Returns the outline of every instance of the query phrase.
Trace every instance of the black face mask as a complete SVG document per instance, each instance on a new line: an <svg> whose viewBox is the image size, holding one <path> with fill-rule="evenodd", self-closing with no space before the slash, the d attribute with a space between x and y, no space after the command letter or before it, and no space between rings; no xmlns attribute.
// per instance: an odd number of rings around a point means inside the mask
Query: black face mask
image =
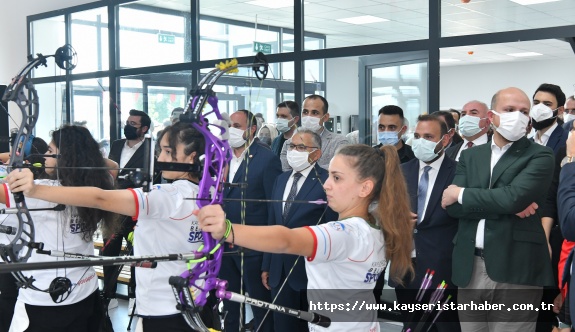
<svg viewBox="0 0 575 332"><path fill-rule="evenodd" d="M536 120L532 119L532 127L536 130L541 130L552 125L555 120L556 120L557 116L557 111L554 111L553 113L553 117L537 122Z"/></svg>
<svg viewBox="0 0 575 332"><path fill-rule="evenodd" d="M133 140L138 138L139 137L137 131L138 129L128 124L126 124L123 131L124 133L125 138L128 140Z"/></svg>

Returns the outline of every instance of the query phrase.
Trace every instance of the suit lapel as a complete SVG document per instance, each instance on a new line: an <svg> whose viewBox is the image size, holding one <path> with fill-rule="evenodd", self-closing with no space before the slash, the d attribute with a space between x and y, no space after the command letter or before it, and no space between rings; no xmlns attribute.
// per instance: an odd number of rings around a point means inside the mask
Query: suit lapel
<svg viewBox="0 0 575 332"><path fill-rule="evenodd" d="M140 168L143 164L142 159L144 154L144 150L147 148L143 142L128 161L124 167L127 168L132 168L135 166L133 165L138 165Z"/></svg>
<svg viewBox="0 0 575 332"><path fill-rule="evenodd" d="M245 181L246 171L246 164L247 162L248 173L249 171L250 163L252 163L257 152L258 151L257 142L254 141L248 148L240 165L237 171L234 176L233 183L241 183ZM235 187L230 188L230 192L236 188Z"/></svg>
<svg viewBox="0 0 575 332"><path fill-rule="evenodd" d="M519 140L513 143L509 149L502 156L494 167L493 170L490 183L490 188L492 188L504 171L508 169L518 158L529 145L532 144L527 138L524 137Z"/></svg>
<svg viewBox="0 0 575 332"><path fill-rule="evenodd" d="M560 132L561 126L558 125L555 129L551 134L547 143L546 146L549 147L555 151L555 149L561 137Z"/></svg>
<svg viewBox="0 0 575 332"><path fill-rule="evenodd" d="M440 206L440 199L442 195L444 190L449 184L447 181L453 165L448 162L447 155L440 166L437 177L434 184L427 206L424 218L422 218L422 223L425 222L426 218L430 216L433 212L436 207Z"/></svg>
<svg viewBox="0 0 575 332"><path fill-rule="evenodd" d="M314 190L317 185L321 186L321 182L319 180L315 169L312 169L306 178L300 189L297 194L294 200L315 200L320 198L318 197L307 197ZM288 225L292 219L294 214L297 209L295 204L301 204L299 203L294 203L290 209L285 221L284 225ZM318 167L316 162L316 165L313 167Z"/></svg>
<svg viewBox="0 0 575 332"><path fill-rule="evenodd" d="M279 224L280 226L283 222L282 218L283 210L284 203L282 202L285 189L288 181L292 173L290 170L289 172L285 172L279 175L276 184L274 191L272 194L272 199L276 201L270 204L273 204L274 224Z"/></svg>
<svg viewBox="0 0 575 332"><path fill-rule="evenodd" d="M489 188L490 181L491 177L491 144L489 140L488 143L479 145L474 147L474 152L468 160L472 160L477 162L472 162L467 164L466 166L471 168L471 174L476 174L478 178L473 181L474 184L477 180L481 184L477 184L482 188ZM468 179L468 185L470 184Z"/></svg>
<svg viewBox="0 0 575 332"><path fill-rule="evenodd" d="M460 149L462 148L463 142L460 142L451 149L449 154L448 157L454 160L455 160Z"/></svg>
<svg viewBox="0 0 575 332"><path fill-rule="evenodd" d="M410 203L411 209L415 214L417 211L417 206L418 202L417 201L419 169L419 159L414 159L406 164L404 164L406 169L404 176L406 179L407 187L410 198Z"/></svg>

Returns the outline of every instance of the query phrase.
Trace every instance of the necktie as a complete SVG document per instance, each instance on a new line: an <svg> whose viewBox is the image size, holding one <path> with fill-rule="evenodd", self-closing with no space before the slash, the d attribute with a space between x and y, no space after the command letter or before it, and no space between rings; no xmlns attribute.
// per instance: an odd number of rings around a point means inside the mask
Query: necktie
<svg viewBox="0 0 575 332"><path fill-rule="evenodd" d="M467 143L467 148L469 148L473 147L474 143L470 141Z"/></svg>
<svg viewBox="0 0 575 332"><path fill-rule="evenodd" d="M293 175L293 182L289 193L285 203L284 208L282 215L283 222L286 219L293 200L294 200L297 193L297 184L302 175L302 174L298 172Z"/></svg>
<svg viewBox="0 0 575 332"><path fill-rule="evenodd" d="M423 213L427 194L429 179L429 170L431 170L431 166L425 166L424 171L420 179L418 186L418 201L417 212L418 216L417 223L420 224L423 218Z"/></svg>

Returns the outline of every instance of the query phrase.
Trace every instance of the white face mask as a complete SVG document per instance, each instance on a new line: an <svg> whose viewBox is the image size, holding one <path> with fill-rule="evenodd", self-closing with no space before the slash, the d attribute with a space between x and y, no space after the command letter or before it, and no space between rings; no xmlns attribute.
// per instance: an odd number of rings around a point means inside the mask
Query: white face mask
<svg viewBox="0 0 575 332"><path fill-rule="evenodd" d="M320 118L318 118L310 116L303 116L302 119L302 126L303 128L311 130L315 132L317 132L323 127L318 123L320 122Z"/></svg>
<svg viewBox="0 0 575 332"><path fill-rule="evenodd" d="M461 118L459 124L459 130L461 134L462 135L466 137L470 137L475 135L482 131L485 127L483 128L480 127L479 124L481 120L486 119L468 115Z"/></svg>
<svg viewBox="0 0 575 332"><path fill-rule="evenodd" d="M553 117L554 110L553 110L549 107L541 103L538 104L533 106L530 111L530 117L534 119L535 121L540 122L544 120L549 119Z"/></svg>
<svg viewBox="0 0 575 332"><path fill-rule="evenodd" d="M414 138L412 142L412 149L414 154L416 158L424 162L428 162L438 157L441 152L442 152L443 148L436 153L435 150L436 146L441 142L441 139L437 142L430 141L423 138L416 139Z"/></svg>
<svg viewBox="0 0 575 332"><path fill-rule="evenodd" d="M507 112L502 113L498 113L492 110L493 113L499 116L499 127L496 128L496 131L509 141L514 142L518 140L526 135L526 130L529 120L529 118L519 111Z"/></svg>
<svg viewBox="0 0 575 332"><path fill-rule="evenodd" d="M299 172L307 168L311 165L309 161L309 154L312 152L300 152L294 149L295 150L288 150L287 155L287 161L291 168L297 172Z"/></svg>
<svg viewBox="0 0 575 332"><path fill-rule="evenodd" d="M246 141L243 137L245 131L243 130L232 127L230 127L229 130L229 138L228 142L232 148L238 148L245 144L247 142Z"/></svg>
<svg viewBox="0 0 575 332"><path fill-rule="evenodd" d="M566 113L563 115L564 123L566 123L575 119L575 115L571 114L566 114Z"/></svg>
<svg viewBox="0 0 575 332"><path fill-rule="evenodd" d="M288 124L291 120L284 119L282 118L278 118L276 121L276 128L280 133L284 133L288 131L292 127Z"/></svg>

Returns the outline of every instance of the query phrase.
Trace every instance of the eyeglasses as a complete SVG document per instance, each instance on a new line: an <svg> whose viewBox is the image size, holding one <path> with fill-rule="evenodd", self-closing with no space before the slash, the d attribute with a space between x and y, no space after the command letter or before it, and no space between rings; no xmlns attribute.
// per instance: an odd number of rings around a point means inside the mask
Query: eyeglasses
<svg viewBox="0 0 575 332"><path fill-rule="evenodd" d="M306 152L307 149L318 149L318 147L311 146L299 145L289 144L288 146L288 150L293 150L294 148L299 152Z"/></svg>
<svg viewBox="0 0 575 332"><path fill-rule="evenodd" d="M131 126L135 126L133 127L137 126L141 126L142 125L133 121L126 121L126 125L127 124Z"/></svg>

